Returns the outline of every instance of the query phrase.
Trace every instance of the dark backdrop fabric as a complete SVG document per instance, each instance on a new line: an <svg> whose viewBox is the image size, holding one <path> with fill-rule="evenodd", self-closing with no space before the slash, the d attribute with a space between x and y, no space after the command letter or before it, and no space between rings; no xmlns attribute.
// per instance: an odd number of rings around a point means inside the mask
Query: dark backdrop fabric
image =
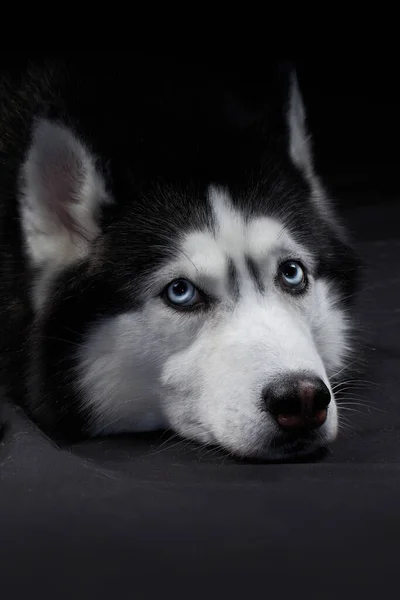
<svg viewBox="0 0 400 600"><path fill-rule="evenodd" d="M316 131L315 138L329 183L339 196L342 210L356 240L366 268L357 301L367 344L368 368L342 432L328 455L315 462L279 465L239 463L185 442L156 435L98 440L59 450L5 398L2 409L7 424L0 446L0 592L3 598L35 597L52 598L254 597L260 595L314 599L397 597L398 558L400 549L400 342L399 195L393 166L397 159L391 141L397 126L393 97L380 81L380 95L370 88L345 86L345 76L336 69L336 100L332 81L314 65L301 65ZM333 141L324 146L322 141L328 134Z"/></svg>

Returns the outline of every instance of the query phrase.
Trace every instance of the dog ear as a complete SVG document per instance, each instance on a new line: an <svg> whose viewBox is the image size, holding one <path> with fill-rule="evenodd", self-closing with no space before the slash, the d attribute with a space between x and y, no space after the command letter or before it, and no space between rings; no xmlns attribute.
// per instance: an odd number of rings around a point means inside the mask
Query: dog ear
<svg viewBox="0 0 400 600"><path fill-rule="evenodd" d="M54 265L67 265L88 255L91 244L100 232L99 219L101 205L110 201L103 178L96 164L96 160L85 145L72 130L63 125L41 118L34 125L31 144L21 171L20 206L22 227L26 248L33 267L39 268Z"/></svg>
<svg viewBox="0 0 400 600"><path fill-rule="evenodd" d="M299 169L309 184L311 193L311 198L320 214L324 219L336 224L337 230L341 232L341 238L345 235L342 227L337 223L337 219L334 208L324 183L322 179L315 169L311 136L308 130L307 123L307 116L298 80L296 71L292 65L286 66L286 80L289 84L288 89L286 108L285 112L288 134L288 143L287 147L290 158L294 165Z"/></svg>
<svg viewBox="0 0 400 600"><path fill-rule="evenodd" d="M313 155L311 137L307 127L307 119L306 112L300 88L296 71L293 67L289 67L288 72L289 93L286 113L286 117L289 135L289 151L290 157L293 162L303 173L310 180L314 175Z"/></svg>

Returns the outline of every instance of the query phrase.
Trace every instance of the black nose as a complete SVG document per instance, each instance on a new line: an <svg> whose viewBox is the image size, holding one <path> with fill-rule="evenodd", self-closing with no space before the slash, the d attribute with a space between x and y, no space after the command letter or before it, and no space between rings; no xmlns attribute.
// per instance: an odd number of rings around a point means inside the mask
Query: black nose
<svg viewBox="0 0 400 600"><path fill-rule="evenodd" d="M330 391L321 379L304 375L291 375L283 378L264 390L263 398L267 409L282 430L290 431L315 429L323 425L327 417L327 409L331 399Z"/></svg>

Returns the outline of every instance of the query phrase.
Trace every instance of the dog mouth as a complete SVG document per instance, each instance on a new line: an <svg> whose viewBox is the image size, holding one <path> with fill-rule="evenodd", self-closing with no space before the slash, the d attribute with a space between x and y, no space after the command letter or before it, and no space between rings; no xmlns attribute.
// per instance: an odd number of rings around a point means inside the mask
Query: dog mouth
<svg viewBox="0 0 400 600"><path fill-rule="evenodd" d="M286 435L279 435L271 441L262 454L265 460L272 462L284 462L311 461L315 458L326 455L327 449L327 442L321 435L311 434L305 437L297 437Z"/></svg>
<svg viewBox="0 0 400 600"><path fill-rule="evenodd" d="M286 434L279 434L257 451L248 455L243 455L237 457L244 462L270 463L282 463L313 462L324 457L328 452L328 441L323 435L316 433L311 433L302 437Z"/></svg>
<svg viewBox="0 0 400 600"><path fill-rule="evenodd" d="M235 461L246 463L266 464L285 463L314 462L323 458L327 453L327 443L319 436L314 435L306 438L292 439L280 436L264 446L263 448L256 451L242 452L226 447L215 440L206 444L207 447L228 456ZM198 440L190 440L197 446L204 448L204 444L199 444Z"/></svg>
<svg viewBox="0 0 400 600"><path fill-rule="evenodd" d="M264 463L287 462L304 462L313 461L314 457L325 455L327 451L328 441L323 433L319 431L315 431L304 432L303 435L293 432L276 432L273 437L265 440L265 443L251 448L251 446L246 450L235 449L234 445L224 443L219 441L217 437L207 428L196 423L196 432L191 431L189 436L187 432L180 433L180 436L203 450L205 446L218 452L226 453L230 458L244 462L260 462Z"/></svg>

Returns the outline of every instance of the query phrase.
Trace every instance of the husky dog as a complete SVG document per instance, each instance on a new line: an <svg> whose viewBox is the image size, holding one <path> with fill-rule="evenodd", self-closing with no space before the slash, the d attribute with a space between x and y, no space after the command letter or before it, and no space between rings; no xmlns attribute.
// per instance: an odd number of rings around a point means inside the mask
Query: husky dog
<svg viewBox="0 0 400 600"><path fill-rule="evenodd" d="M194 69L168 72L157 63L123 65L118 61L83 61L31 67L24 73L3 78L1 85L0 163L0 349L4 383L38 424L55 439L69 440L118 433L168 429L196 442L218 446L235 456L270 460L306 455L333 442L338 432L338 417L332 383L344 370L352 350L351 297L356 286L357 259L315 167L300 88L294 70L283 73L268 88L268 103L263 94L242 94L212 75L208 87Z"/></svg>

